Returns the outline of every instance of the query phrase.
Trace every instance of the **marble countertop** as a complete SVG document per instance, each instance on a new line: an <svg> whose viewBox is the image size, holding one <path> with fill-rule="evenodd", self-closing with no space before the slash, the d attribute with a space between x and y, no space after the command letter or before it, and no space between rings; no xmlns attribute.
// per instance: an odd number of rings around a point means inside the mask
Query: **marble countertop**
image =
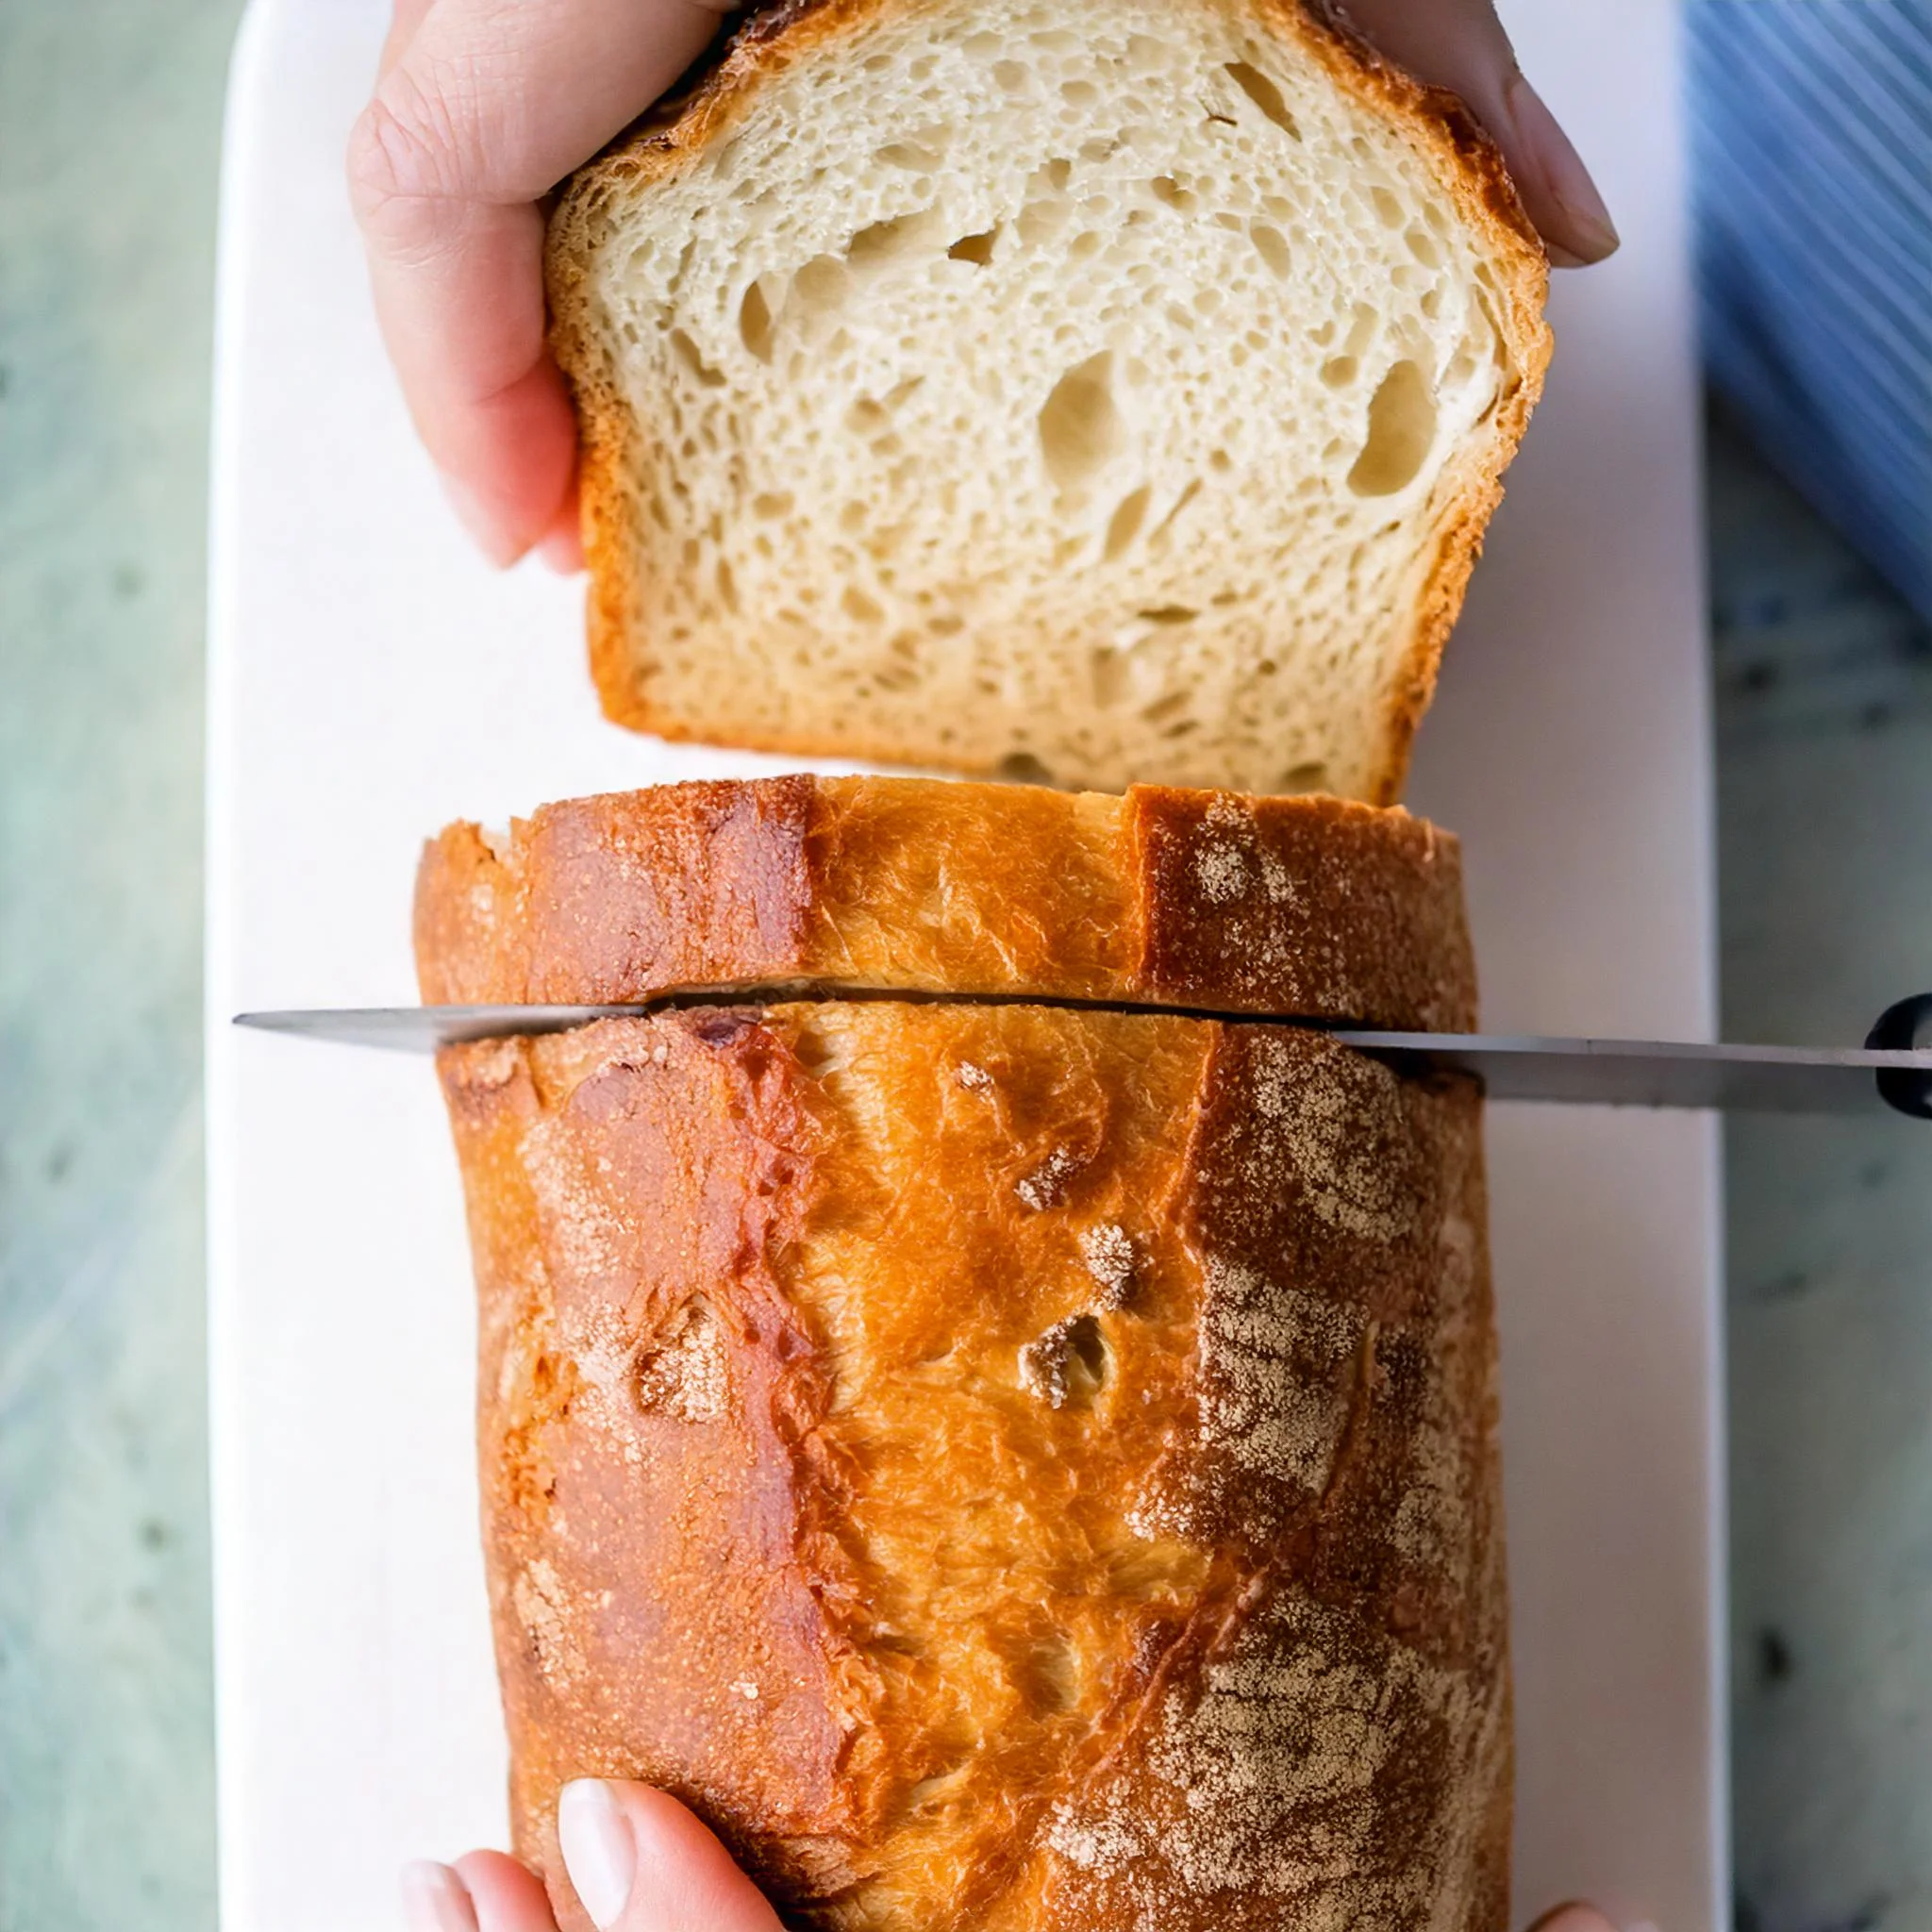
<svg viewBox="0 0 1932 1932"><path fill-rule="evenodd" d="M212 1810L202 1357L199 1054L202 558L214 199L222 80L240 0L15 0L0 15L0 1931L201 1932L213 1922ZM1743 1932L1916 1932L1932 1919L1932 1139L1887 1124L1742 1122L1728 1136L1738 1913ZM1725 1030L1736 1038L1851 1041L1890 1000L1932 984L1932 639L1718 418L1712 427L1710 530L1718 712Z"/></svg>

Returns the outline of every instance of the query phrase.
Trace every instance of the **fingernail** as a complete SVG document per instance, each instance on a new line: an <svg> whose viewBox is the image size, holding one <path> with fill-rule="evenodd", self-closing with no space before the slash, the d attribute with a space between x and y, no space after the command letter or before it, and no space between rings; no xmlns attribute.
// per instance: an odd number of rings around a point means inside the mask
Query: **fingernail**
<svg viewBox="0 0 1932 1932"><path fill-rule="evenodd" d="M625 1907L636 1872L636 1847L629 1824L609 1785L596 1779L579 1779L564 1787L558 1805L558 1836L566 1870L582 1905L600 1930L614 1925Z"/></svg>
<svg viewBox="0 0 1932 1932"><path fill-rule="evenodd" d="M440 477L446 499L469 535L494 566L504 570L518 561L527 548L507 533L477 493L460 480L445 474Z"/></svg>
<svg viewBox="0 0 1932 1932"><path fill-rule="evenodd" d="M1579 266L1604 259L1622 244L1607 206L1581 158L1546 105L1520 72L1507 82L1504 98L1523 152L1540 176L1542 188L1566 217L1569 232L1550 249L1552 260L1563 266Z"/></svg>
<svg viewBox="0 0 1932 1932"><path fill-rule="evenodd" d="M405 1865L399 1876L406 1921L411 1932L479 1932L473 1901L460 1876L450 1867L431 1861L420 1861Z"/></svg>

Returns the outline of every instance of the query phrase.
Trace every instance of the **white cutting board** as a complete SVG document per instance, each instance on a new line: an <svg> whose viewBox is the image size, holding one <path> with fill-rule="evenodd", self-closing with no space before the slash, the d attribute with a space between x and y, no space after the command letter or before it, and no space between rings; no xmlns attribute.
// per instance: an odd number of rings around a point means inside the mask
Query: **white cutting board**
<svg viewBox="0 0 1932 1932"><path fill-rule="evenodd" d="M222 238L210 641L208 1028L210 1313L223 1923L227 1932L353 1932L396 1925L394 1867L504 1838L504 1754L488 1645L471 1460L471 1291L458 1191L434 1082L425 1062L236 1034L225 1023L243 1007L409 1002L409 886L420 839L458 815L497 821L546 799L689 775L777 769L772 760L653 744L600 722L581 660L577 591L534 567L499 578L475 560L445 510L386 372L341 183L343 140L370 79L387 10L381 0L255 0L241 36L230 98ZM1558 363L1426 727L1414 802L1466 835L1489 1020L1506 1030L1707 1036L1713 1016L1711 825L1693 363L1674 0L1519 0L1504 7L1526 65L1593 163L1628 239L1615 264L1558 287ZM1715 1932L1724 1916L1718 1136L1709 1120L1498 1108L1491 1125L1519 1694L1518 1917L1577 1892L1671 1932Z"/></svg>

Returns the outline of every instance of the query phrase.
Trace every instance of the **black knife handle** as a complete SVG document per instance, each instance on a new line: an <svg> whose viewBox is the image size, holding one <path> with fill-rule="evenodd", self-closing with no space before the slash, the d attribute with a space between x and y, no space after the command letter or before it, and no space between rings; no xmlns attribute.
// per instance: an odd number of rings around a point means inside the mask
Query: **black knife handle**
<svg viewBox="0 0 1932 1932"><path fill-rule="evenodd" d="M1897 1003L1881 1015L1866 1041L1867 1051L1910 1051L1920 1046L1932 1029L1932 993L1924 993ZM1932 1074L1910 1070L1887 1069L1876 1074L1879 1095L1893 1108L1914 1118L1932 1119Z"/></svg>

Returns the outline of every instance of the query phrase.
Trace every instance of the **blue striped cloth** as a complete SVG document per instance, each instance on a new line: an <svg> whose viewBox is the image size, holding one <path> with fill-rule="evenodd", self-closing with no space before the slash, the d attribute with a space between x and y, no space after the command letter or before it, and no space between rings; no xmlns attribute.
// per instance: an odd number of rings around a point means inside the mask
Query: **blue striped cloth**
<svg viewBox="0 0 1932 1932"><path fill-rule="evenodd" d="M1741 411L1766 454L1932 620L1932 0L1686 0L1705 353L1711 379Z"/></svg>

